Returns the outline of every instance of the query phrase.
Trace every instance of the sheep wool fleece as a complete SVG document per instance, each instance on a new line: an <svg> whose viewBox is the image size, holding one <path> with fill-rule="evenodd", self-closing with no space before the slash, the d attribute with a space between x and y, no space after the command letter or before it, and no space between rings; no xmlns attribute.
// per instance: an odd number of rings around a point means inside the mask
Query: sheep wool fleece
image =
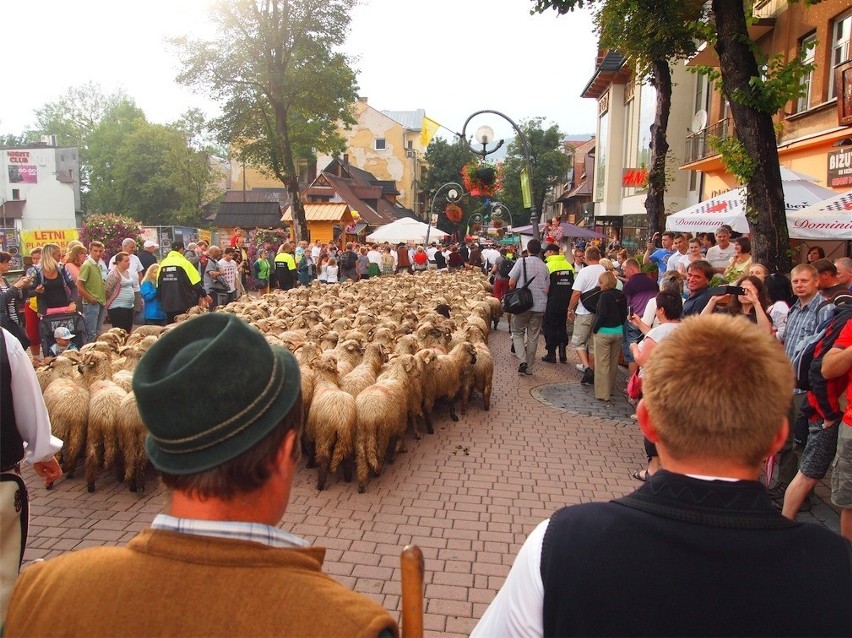
<svg viewBox="0 0 852 638"><path fill-rule="evenodd" d="M398 625L380 605L346 588L321 572L325 550L317 547L278 549L247 541L203 537L162 530L145 529L125 547L95 548L69 553L55 559L28 567L22 574L12 598L4 637L57 635L78 636L118 635L129 636L357 636L375 638L381 634L398 636Z"/></svg>

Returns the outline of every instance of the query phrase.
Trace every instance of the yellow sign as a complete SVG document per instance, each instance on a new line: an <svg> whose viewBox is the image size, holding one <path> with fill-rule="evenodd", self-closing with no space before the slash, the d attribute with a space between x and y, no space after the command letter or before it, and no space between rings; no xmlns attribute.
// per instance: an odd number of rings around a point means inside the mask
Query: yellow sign
<svg viewBox="0 0 852 638"><path fill-rule="evenodd" d="M32 250L37 247L42 247L46 244L50 243L57 244L64 253L67 249L68 243L78 239L78 229L49 229L29 230L21 231L22 251L25 255L29 255Z"/></svg>
<svg viewBox="0 0 852 638"><path fill-rule="evenodd" d="M529 174L526 167L521 169L520 176L521 190L522 194L523 206L526 210L532 207L531 186L530 185Z"/></svg>
<svg viewBox="0 0 852 638"><path fill-rule="evenodd" d="M198 232L199 240L207 241L208 245L212 243L212 235L211 231L207 230L199 230Z"/></svg>

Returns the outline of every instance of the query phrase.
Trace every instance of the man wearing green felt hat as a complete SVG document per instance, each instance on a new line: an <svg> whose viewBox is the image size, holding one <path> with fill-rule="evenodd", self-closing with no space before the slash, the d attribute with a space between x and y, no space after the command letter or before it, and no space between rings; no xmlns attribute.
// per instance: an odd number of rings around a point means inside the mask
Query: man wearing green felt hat
<svg viewBox="0 0 852 638"><path fill-rule="evenodd" d="M303 416L299 366L289 351L269 345L262 335L233 315L215 312L192 319L163 335L138 363L133 381L139 412L148 431L145 450L171 493L166 511L124 547L95 548L71 553L31 567L24 572L13 595L4 636L51 635L59 625L65 635L151 635L397 636L396 621L378 604L347 589L321 572L325 549L307 546L307 542L277 527L286 510L299 456L298 438ZM241 361L224 379L219 372L222 361Z"/></svg>

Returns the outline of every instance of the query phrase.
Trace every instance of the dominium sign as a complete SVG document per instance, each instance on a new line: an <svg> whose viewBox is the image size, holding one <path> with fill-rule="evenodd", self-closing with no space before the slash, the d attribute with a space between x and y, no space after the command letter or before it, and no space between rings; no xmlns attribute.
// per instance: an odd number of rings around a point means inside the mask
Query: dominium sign
<svg viewBox="0 0 852 638"><path fill-rule="evenodd" d="M828 153L828 164L827 179L829 187L833 187L852 186L852 147L845 147Z"/></svg>

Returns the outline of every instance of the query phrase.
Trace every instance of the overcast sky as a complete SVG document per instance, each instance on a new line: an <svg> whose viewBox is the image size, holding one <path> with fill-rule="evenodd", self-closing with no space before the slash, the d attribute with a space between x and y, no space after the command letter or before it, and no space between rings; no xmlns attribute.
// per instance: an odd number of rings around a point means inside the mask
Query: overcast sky
<svg viewBox="0 0 852 638"><path fill-rule="evenodd" d="M469 115L481 109L500 110L516 121L540 115L567 134L594 132L596 102L578 97L593 73L596 43L589 16L584 12L557 17L555 13L529 16L530 0L363 0L353 14L351 32L343 50L355 59L360 93L378 110L426 110L426 114L453 131L459 131ZM211 115L217 107L202 95L196 95L173 82L179 65L164 38L182 34L201 36L211 33L205 17L213 0L148 0L136 4L111 0L43 0L39 3L0 1L0 18L7 61L3 95L0 99L0 133L19 133L34 121L34 110L64 93L67 88L92 81L100 84L106 93L122 87L154 123L172 121L188 108L195 105ZM497 118L480 116L469 127L490 124L500 137L509 135L509 129ZM445 128L438 135L450 136Z"/></svg>

